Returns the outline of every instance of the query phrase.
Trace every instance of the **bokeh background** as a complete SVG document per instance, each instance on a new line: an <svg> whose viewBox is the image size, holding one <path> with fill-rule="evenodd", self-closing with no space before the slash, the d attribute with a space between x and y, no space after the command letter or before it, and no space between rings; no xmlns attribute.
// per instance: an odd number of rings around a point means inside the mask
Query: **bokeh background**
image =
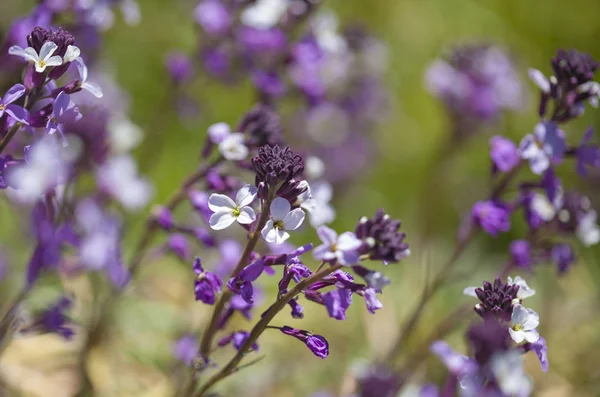
<svg viewBox="0 0 600 397"><path fill-rule="evenodd" d="M338 230L352 230L358 217L372 214L380 206L403 221L413 256L384 270L393 281L381 298L385 308L370 316L358 302L349 310L346 322L329 319L323 307L307 304L304 321L290 320L286 313L278 319L279 324L297 325L328 337L331 355L324 361L315 358L302 344L273 331L260 338L262 361L223 382L219 389L225 396L307 396L323 390L336 395L352 388L352 377L364 363L386 354L426 284L452 250L460 219L476 199L484 197L490 186L488 144L491 135L498 133L518 140L536 124L536 88L526 79L529 66L550 73L549 60L558 48L576 48L600 57L600 2L593 0L560 1L556 0L325 0L325 5L337 12L342 22L361 22L388 47L389 64L385 80L391 100L385 117L376 130L368 133L378 149L369 166L339 188L333 202L339 214L333 226ZM185 90L200 103L198 118L182 122L172 106L173 91L163 62L172 49L193 53L199 32L190 12L196 4L192 1L139 0L143 19L138 26L126 26L119 18L105 36L101 56L131 99L131 119L143 129L147 137L136 153L142 172L155 183L155 203L162 203L196 165L208 125L222 120L234 125L254 103L254 91L249 84L227 86L202 76ZM179 370L171 354L173 342L185 332L200 332L211 309L193 300L191 268L168 258L145 263L141 276L119 304L106 342L92 353L86 365L98 396L168 396L173 390L172 373ZM541 314L540 333L548 340L550 372L543 374L534 358L528 357L527 366L536 383L536 396L600 396L600 272L597 249L580 250L580 263L560 279L551 265L536 267L535 274L523 275L538 292L529 305ZM451 137L448 120L440 102L424 89L423 76L428 65L455 44L485 42L500 45L513 55L529 96L521 111L507 114L502 121L472 137L451 157L441 160L437 155ZM13 392L34 396L71 396L78 390L78 340L67 343L52 335L19 338L13 341L0 361L0 370ZM446 313L470 300L461 294L464 287L492 279L506 259L509 241L521 235L524 229L517 226L509 234L496 238L480 236L460 261L455 277L429 304L414 336L406 344L401 355L412 352ZM0 202L0 247L7 247L8 264L0 294L5 301L11 300L29 251L26 235L20 231L21 214L8 214L6 202ZM85 323L91 279L83 277L59 280L78 296L74 319ZM6 0L0 1L0 33L5 31L14 18L31 10L34 1ZM442 381L446 371L434 357L418 368L411 382ZM598 207L600 178L586 183L566 172L564 181L589 193ZM142 215L131 215L127 220L126 255L144 227ZM587 126L599 124L598 112L590 111L566 131L578 141ZM32 309L56 292L56 280L48 283L27 302ZM462 330L475 318L475 313L446 338L454 347L463 348ZM309 231L293 238L298 245L315 239ZM263 296L271 296L277 280L268 278ZM206 264L218 260L198 250ZM425 236L425 216L433 220ZM239 328L248 328L251 324L238 320Z"/></svg>

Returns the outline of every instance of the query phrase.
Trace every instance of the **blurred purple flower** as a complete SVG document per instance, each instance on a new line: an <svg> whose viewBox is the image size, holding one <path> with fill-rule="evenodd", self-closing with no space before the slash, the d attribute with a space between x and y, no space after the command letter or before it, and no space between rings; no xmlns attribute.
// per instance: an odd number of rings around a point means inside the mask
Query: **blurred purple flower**
<svg viewBox="0 0 600 397"><path fill-rule="evenodd" d="M513 264L518 267L523 268L531 268L533 262L532 258L531 247L528 241L524 240L516 240L510 243L510 252L512 259Z"/></svg>
<svg viewBox="0 0 600 397"><path fill-rule="evenodd" d="M510 140L501 136L493 136L490 141L490 156L493 162L495 169L501 172L507 172L513 169L520 161L518 150L516 145Z"/></svg>
<svg viewBox="0 0 600 397"><path fill-rule="evenodd" d="M220 292L222 283L220 279L213 273L205 271L202 266L200 257L196 257L193 264L193 269L197 276L195 280L195 285L194 287L196 300L199 300L207 304L211 305L215 303L215 295Z"/></svg>
<svg viewBox="0 0 600 397"><path fill-rule="evenodd" d="M322 295L323 301L327 309L328 313L330 317L339 320L346 320L346 311L352 303L352 292L350 289L342 288L337 288Z"/></svg>
<svg viewBox="0 0 600 397"><path fill-rule="evenodd" d="M484 231L493 236L497 236L499 232L507 232L510 228L510 211L505 204L493 201L479 201L473 206L472 213L472 218Z"/></svg>
<svg viewBox="0 0 600 397"><path fill-rule="evenodd" d="M522 158L529 161L531 170L536 174L540 175L552 165L558 164L562 161L566 149L565 134L555 122L547 121L536 124L533 134L527 134L520 143L519 151Z"/></svg>
<svg viewBox="0 0 600 397"><path fill-rule="evenodd" d="M253 289L252 282L256 280L262 273L264 269L264 264L262 259L259 259L247 266L236 276L230 279L227 285L230 290L236 294L241 295L244 300L249 303L253 303Z"/></svg>
<svg viewBox="0 0 600 397"><path fill-rule="evenodd" d="M222 338L218 343L219 346L225 346L231 343L236 350L240 350L250 335L247 331L236 331L229 335ZM253 343L252 348L254 351L258 351L259 347L257 343Z"/></svg>
<svg viewBox="0 0 600 397"><path fill-rule="evenodd" d="M227 32L230 28L232 24L232 17L230 12L223 3L221 0L204 0L199 3L194 12L194 16L197 23L210 35L221 35Z"/></svg>
<svg viewBox="0 0 600 397"><path fill-rule="evenodd" d="M550 256L552 261L557 267L559 274L563 274L567 272L570 268L576 261L576 257L571 246L565 243L560 243L552 246Z"/></svg>
<svg viewBox="0 0 600 397"><path fill-rule="evenodd" d="M48 308L40 312L36 317L32 325L24 329L23 332L56 333L68 340L72 339L74 332L69 326L70 321L65 313L72 306L72 302L70 298L63 296L58 299L55 303Z"/></svg>
<svg viewBox="0 0 600 397"><path fill-rule="evenodd" d="M187 81L192 77L193 73L193 67L191 59L185 54L180 52L173 52L168 55L166 62L166 66L172 80L176 84L181 84Z"/></svg>
<svg viewBox="0 0 600 397"><path fill-rule="evenodd" d="M584 176L588 175L587 167L600 168L600 149L597 144L591 143L594 132L591 127L585 134L580 144L576 150L577 164L577 171L579 175Z"/></svg>
<svg viewBox="0 0 600 397"><path fill-rule="evenodd" d="M199 344L195 336L187 334L183 336L179 339L178 339L173 348L173 354L176 359L184 363L188 366L191 366L198 354L199 348Z"/></svg>
<svg viewBox="0 0 600 397"><path fill-rule="evenodd" d="M69 95L62 91L56 98L53 105L53 110L48 120L46 127L46 131L50 136L58 132L64 140L63 124L69 124L77 122L83 117L80 112L76 104L70 99Z"/></svg>

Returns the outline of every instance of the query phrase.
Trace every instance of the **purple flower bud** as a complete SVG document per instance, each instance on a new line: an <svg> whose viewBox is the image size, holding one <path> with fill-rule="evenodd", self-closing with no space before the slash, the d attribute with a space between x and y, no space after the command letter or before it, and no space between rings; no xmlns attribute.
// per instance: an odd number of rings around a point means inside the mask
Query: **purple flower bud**
<svg viewBox="0 0 600 397"><path fill-rule="evenodd" d="M474 351L474 355L475 359L480 366L484 366L495 353L507 351L512 343L507 327L492 319L488 318L483 323L476 325L470 327L467 332L467 337L471 344Z"/></svg>
<svg viewBox="0 0 600 397"><path fill-rule="evenodd" d="M241 122L238 130L243 132L249 137L246 145L253 147L260 147L264 145L270 146L282 144L282 127L280 118L276 111L267 105L259 103L252 108L244 117Z"/></svg>
<svg viewBox="0 0 600 397"><path fill-rule="evenodd" d="M526 343L520 347L523 347L524 352L533 351L537 356L543 371L547 373L549 366L547 354L548 350L546 342L544 338L540 337L537 342L531 343Z"/></svg>
<svg viewBox="0 0 600 397"><path fill-rule="evenodd" d="M364 294L364 297L367 308L370 313L374 315L375 311L380 309L383 307L382 303L378 300L377 296L377 292L372 288L367 288L363 290Z"/></svg>
<svg viewBox="0 0 600 397"><path fill-rule="evenodd" d="M74 335L74 331L68 327L70 321L65 313L72 305L72 300L64 295L48 308L38 313L32 325L23 329L22 332L57 333L69 341Z"/></svg>
<svg viewBox="0 0 600 397"><path fill-rule="evenodd" d="M406 257L410 254L409 246L404 241L406 234L399 231L401 224L400 220L393 220L389 215L384 213L383 209L379 209L374 218L370 219L366 217L360 218L355 230L355 236L363 241L363 245L359 251L362 254L368 254L371 260L381 260L387 263L395 263Z"/></svg>
<svg viewBox="0 0 600 397"><path fill-rule="evenodd" d="M335 319L340 320L346 320L346 311L352 302L352 291L349 289L343 289L337 288L322 295L323 301L327 309L329 316Z"/></svg>
<svg viewBox="0 0 600 397"><path fill-rule="evenodd" d="M262 259L260 259L245 267L237 276L230 279L227 285L230 290L236 294L241 295L245 301L251 304L253 303L253 289L252 282L256 280L260 276L264 269L264 264Z"/></svg>
<svg viewBox="0 0 600 397"><path fill-rule="evenodd" d="M531 252L531 248L529 242L525 240L514 240L510 245L510 251L512 259L513 264L518 267L525 268L530 268L533 263Z"/></svg>
<svg viewBox="0 0 600 397"><path fill-rule="evenodd" d="M295 329L289 326L285 326L279 329L284 334L292 336L304 342L309 349L318 357L324 359L328 356L329 352L329 346L327 340L322 336L313 334L307 331Z"/></svg>
<svg viewBox="0 0 600 397"><path fill-rule="evenodd" d="M304 171L304 162L302 156L291 151L288 146L282 148L277 145L270 146L264 145L258 149L258 156L252 159L252 166L256 174L256 187L260 182L264 182L268 185L273 186L283 183L292 181Z"/></svg>
<svg viewBox="0 0 600 397"><path fill-rule="evenodd" d="M500 280L500 278L496 278L493 284L485 281L482 288L475 289L475 293L481 302L475 306L475 310L481 317L486 318L490 316L501 319L505 321L510 321L512 313L512 301L516 298L519 286L515 284L511 285Z"/></svg>
<svg viewBox="0 0 600 397"><path fill-rule="evenodd" d="M473 206L472 215L473 220L485 231L492 236L496 236L500 232L507 232L510 228L510 212L506 205L493 201L479 201Z"/></svg>
<svg viewBox="0 0 600 397"><path fill-rule="evenodd" d="M590 128L585 134L579 146L576 151L577 163L577 171L580 176L588 176L588 167L595 168L600 168L600 148L598 145L591 142L593 135L593 128Z"/></svg>
<svg viewBox="0 0 600 397"><path fill-rule="evenodd" d="M570 268L576 261L575 255L570 245L565 243L556 244L552 247L550 256L552 261L557 267L559 274L563 274L567 272Z"/></svg>
<svg viewBox="0 0 600 397"><path fill-rule="evenodd" d="M292 310L290 315L294 318L298 318L299 319L304 318L304 308L298 303L298 299L297 298L290 300L288 303Z"/></svg>
<svg viewBox="0 0 600 397"><path fill-rule="evenodd" d="M222 338L218 343L219 346L226 346L231 342L236 350L240 350L250 335L247 331L237 331ZM257 343L252 344L252 348L254 351L258 351L259 347Z"/></svg>
<svg viewBox="0 0 600 397"><path fill-rule="evenodd" d="M167 208L162 206L158 206L153 210L154 218L158 225L163 229L167 231L171 230L174 226L173 217L171 211Z"/></svg>
<svg viewBox="0 0 600 397"><path fill-rule="evenodd" d="M552 61L552 68L559 84L566 84L569 89L585 83L593 79L595 72L600 64L592 58L590 54L580 52L574 49L565 50L559 49Z"/></svg>
<svg viewBox="0 0 600 397"><path fill-rule="evenodd" d="M494 168L502 172L507 172L511 170L519 163L520 159L516 144L510 140L501 136L493 136L490 141L490 156L494 164Z"/></svg>
<svg viewBox="0 0 600 397"><path fill-rule="evenodd" d="M189 242L186 236L178 233L170 234L167 244L168 249L183 261L187 261L190 255L190 251Z"/></svg>

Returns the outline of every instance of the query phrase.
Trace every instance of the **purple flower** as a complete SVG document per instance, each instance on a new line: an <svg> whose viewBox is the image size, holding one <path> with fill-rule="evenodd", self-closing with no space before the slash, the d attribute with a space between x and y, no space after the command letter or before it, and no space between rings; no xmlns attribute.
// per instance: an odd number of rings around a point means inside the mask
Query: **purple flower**
<svg viewBox="0 0 600 397"><path fill-rule="evenodd" d="M346 320L346 311L352 302L352 290L345 288L337 288L322 295L323 301L327 309L329 316L335 319L340 320Z"/></svg>
<svg viewBox="0 0 600 397"><path fill-rule="evenodd" d="M60 298L52 305L38 314L33 324L22 331L27 332L57 333L69 341L73 336L74 332L68 325L70 321L65 313L72 306L72 300L64 296Z"/></svg>
<svg viewBox="0 0 600 397"><path fill-rule="evenodd" d="M279 114L269 106L261 103L259 103L252 108L244 117L240 123L238 130L245 133L249 137L246 144L251 147L259 147L264 145L268 145L272 146L276 144L282 144L282 139L283 129Z"/></svg>
<svg viewBox="0 0 600 397"><path fill-rule="evenodd" d="M529 161L531 170L536 174L540 175L552 165L558 164L562 161L566 149L565 134L554 122L547 121L536 124L533 134L527 134L520 143L519 151L522 158Z"/></svg>
<svg viewBox="0 0 600 397"><path fill-rule="evenodd" d="M162 229L167 231L173 228L174 224L172 212L167 208L162 206L158 206L153 210L154 218L156 222Z"/></svg>
<svg viewBox="0 0 600 397"><path fill-rule="evenodd" d="M218 343L219 346L225 346L231 343L236 350L240 350L250 335L247 331L236 331L229 335L222 338ZM252 348L254 351L258 351L259 347L257 343L253 343Z"/></svg>
<svg viewBox="0 0 600 397"><path fill-rule="evenodd" d="M504 204L493 201L479 201L473 206L472 213L472 218L484 231L493 236L497 236L499 232L507 232L510 228L510 211Z"/></svg>
<svg viewBox="0 0 600 397"><path fill-rule="evenodd" d="M245 301L251 304L253 303L253 289L252 282L256 280L262 273L264 269L264 264L262 258L245 267L236 277L231 278L228 282L227 287L233 292L242 296Z"/></svg>
<svg viewBox="0 0 600 397"><path fill-rule="evenodd" d="M550 257L552 261L557 267L559 274L564 274L570 269L571 265L575 263L576 259L575 255L570 245L565 243L561 243L559 244L555 244L551 249Z"/></svg>
<svg viewBox="0 0 600 397"><path fill-rule="evenodd" d="M368 311L372 314L374 314L376 310L378 310L382 308L383 307L382 303L378 300L376 290L372 288L366 288L363 292L365 301Z"/></svg>
<svg viewBox="0 0 600 397"><path fill-rule="evenodd" d="M531 247L528 241L524 240L514 240L510 245L510 251L512 259L513 264L518 267L525 268L530 268L533 263L531 251Z"/></svg>
<svg viewBox="0 0 600 397"><path fill-rule="evenodd" d="M475 359L480 366L485 366L494 354L507 351L511 345L511 339L507 327L492 319L488 318L482 323L470 327L467 332L467 337L471 344L474 352Z"/></svg>
<svg viewBox="0 0 600 397"><path fill-rule="evenodd" d="M176 359L184 363L189 366L191 366L198 354L199 348L199 344L195 336L187 334L180 338L176 343L173 348L173 354Z"/></svg>
<svg viewBox="0 0 600 397"><path fill-rule="evenodd" d="M279 75L262 71L258 71L253 74L252 79L255 85L261 93L265 94L270 97L274 97L275 98L281 96L285 93L286 89L284 82Z"/></svg>
<svg viewBox="0 0 600 397"><path fill-rule="evenodd" d="M186 236L178 233L174 233L169 236L167 243L168 250L177 256L181 260L185 262L190 255L190 251L189 242Z"/></svg>
<svg viewBox="0 0 600 397"><path fill-rule="evenodd" d="M0 119L5 113L14 119L24 124L28 124L29 114L27 110L19 106L12 104L24 95L26 90L22 84L16 84L8 90L4 96L0 101Z"/></svg>
<svg viewBox="0 0 600 397"><path fill-rule="evenodd" d="M457 376L462 373L472 374L476 372L478 368L477 364L470 358L461 354L454 352L450 346L445 341L434 341L430 348L431 352L438 356L453 376Z"/></svg>
<svg viewBox="0 0 600 397"><path fill-rule="evenodd" d="M226 33L232 25L232 18L230 12L220 0L204 0L198 4L194 12L195 20L208 34L215 35L220 35Z"/></svg>
<svg viewBox="0 0 600 397"><path fill-rule="evenodd" d="M577 165L577 173L582 176L587 176L588 172L587 168L590 167L596 168L600 167L600 149L597 144L591 143L593 136L593 130L591 127L585 134L579 146L576 151Z"/></svg>
<svg viewBox="0 0 600 397"><path fill-rule="evenodd" d="M334 230L326 226L321 226L317 229L317 233L323 244L314 249L313 254L316 259L328 262L336 262L345 265L353 265L359 262L360 255L358 251L363 243L351 232L345 232L338 236Z"/></svg>
<svg viewBox="0 0 600 397"><path fill-rule="evenodd" d="M548 350L546 342L544 338L540 337L536 342L532 343L527 343L522 346L525 352L529 351L533 351L537 356L543 371L547 373L549 366L547 354Z"/></svg>
<svg viewBox="0 0 600 397"><path fill-rule="evenodd" d="M46 128L46 132L51 135L58 132L64 140L63 128L63 124L70 124L79 121L82 117L78 107L65 92L61 92L56 98L53 105L53 110L47 122Z"/></svg>
<svg viewBox="0 0 600 397"><path fill-rule="evenodd" d="M507 172L513 169L520 161L518 150L516 145L510 140L501 136L493 136L490 141L490 156L494 164L494 168L502 172Z"/></svg>
<svg viewBox="0 0 600 397"><path fill-rule="evenodd" d="M233 239L224 239L219 245L219 252L221 256L221 259L215 267L214 272L216 274L220 277L224 278L230 275L235 268L242 254L242 248L238 241Z"/></svg>
<svg viewBox="0 0 600 397"><path fill-rule="evenodd" d="M175 52L170 54L169 53L166 63L167 68L172 79L175 84L181 84L187 81L192 77L193 73L193 67L191 59L187 55L179 52Z"/></svg>
<svg viewBox="0 0 600 397"><path fill-rule="evenodd" d="M196 300L200 300L206 304L214 305L216 294L221 291L221 280L213 273L205 271L202 266L200 257L196 257L193 263L193 269L197 276L196 278L194 287Z"/></svg>
<svg viewBox="0 0 600 397"><path fill-rule="evenodd" d="M288 326L284 326L279 329L284 334L292 336L305 343L306 345L311 351L314 354L318 357L324 359L328 356L329 352L329 346L327 340L322 336L313 334L307 331L295 329Z"/></svg>

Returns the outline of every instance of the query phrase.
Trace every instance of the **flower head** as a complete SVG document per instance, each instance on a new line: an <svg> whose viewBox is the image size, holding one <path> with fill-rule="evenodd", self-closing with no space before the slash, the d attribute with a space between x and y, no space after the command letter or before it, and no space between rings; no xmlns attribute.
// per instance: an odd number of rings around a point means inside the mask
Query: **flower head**
<svg viewBox="0 0 600 397"><path fill-rule="evenodd" d="M82 116L77 105L73 102L68 94L64 92L59 93L54 102L52 113L48 119L46 126L46 132L50 135L55 134L57 131L64 140L63 126L65 124L69 124L74 123L80 120Z"/></svg>
<svg viewBox="0 0 600 397"><path fill-rule="evenodd" d="M480 366L485 366L494 354L507 351L511 345L511 339L507 328L496 320L487 317L483 323L471 326L467 331L467 337L473 349L475 359Z"/></svg>
<svg viewBox="0 0 600 397"><path fill-rule="evenodd" d="M345 232L338 236L334 230L326 226L322 226L317 229L317 233L323 244L315 248L313 252L315 259L326 261L336 261L343 265L352 265L358 263L360 255L358 251L362 244L361 240L356 237L354 233L350 232Z"/></svg>
<svg viewBox="0 0 600 397"><path fill-rule="evenodd" d="M514 142L501 136L493 136L490 141L490 156L493 162L495 169L501 172L507 172L514 168L520 161L518 150Z"/></svg>
<svg viewBox="0 0 600 397"><path fill-rule="evenodd" d="M565 134L555 122L547 121L536 124L533 134L527 134L520 143L519 151L522 158L529 161L532 172L539 175L548 169L551 165L559 164L562 160L566 149Z"/></svg>
<svg viewBox="0 0 600 397"><path fill-rule="evenodd" d="M199 344L195 336L191 335L185 335L178 339L173 348L173 354L176 359L184 363L189 366L191 366L196 358L198 354L199 348Z"/></svg>
<svg viewBox="0 0 600 397"><path fill-rule="evenodd" d="M25 332L57 333L67 340L72 338L74 336L74 332L68 325L70 321L65 313L72 305L72 300L65 296L61 297L52 305L38 314L32 325L23 330Z"/></svg>
<svg viewBox="0 0 600 397"><path fill-rule="evenodd" d="M523 367L523 360L519 351L515 350L495 354L492 358L490 367L498 386L504 395L512 396L516 395L525 397L530 395L533 387L531 379L527 375Z"/></svg>
<svg viewBox="0 0 600 397"><path fill-rule="evenodd" d="M524 240L516 240L510 243L510 252L512 259L513 264L518 267L525 268L529 268L533 264L533 260L531 252L531 247L528 241Z"/></svg>
<svg viewBox="0 0 600 397"><path fill-rule="evenodd" d="M482 303L475 305L475 310L481 317L485 318L490 315L508 322L511 318L512 312L512 307L513 300L517 298L517 294L520 286L516 284L503 283L500 278L496 278L493 284L486 281L483 285L483 288L469 287L463 291L467 295L477 297Z"/></svg>
<svg viewBox="0 0 600 397"><path fill-rule="evenodd" d="M516 298L521 301L536 294L536 290L529 287L527 283L524 279L517 275L513 280L510 276L507 279L507 283L510 287L510 285L517 285L520 287L517 291Z"/></svg>
<svg viewBox="0 0 600 397"><path fill-rule="evenodd" d="M271 202L270 209L271 219L266 224L261 233L266 242L280 244L287 240L290 236L287 231L292 230L296 230L303 223L305 216L303 209L297 208L291 211L291 205L285 198L277 197Z"/></svg>
<svg viewBox="0 0 600 397"><path fill-rule="evenodd" d="M510 228L510 212L506 205L499 202L489 200L491 201L479 201L473 206L472 215L473 220L485 231L492 236L496 236L500 232L507 232Z"/></svg>
<svg viewBox="0 0 600 397"><path fill-rule="evenodd" d="M213 273L205 271L201 264L201 258L196 257L193 264L193 269L197 276L195 280L195 285L194 287L196 300L199 300L210 305L214 304L216 294L221 291L221 280Z"/></svg>
<svg viewBox="0 0 600 397"><path fill-rule="evenodd" d="M363 245L360 249L360 254L368 254L370 259L377 260L381 260L388 263L395 263L408 256L410 252L408 244L404 242L406 234L399 231L401 223L399 220L393 220L389 215L384 213L383 209L378 210L373 218L361 217L355 229L355 234L357 238L363 241Z"/></svg>
<svg viewBox="0 0 600 397"><path fill-rule="evenodd" d="M352 290L345 288L337 288L322 295L323 301L327 309L328 313L330 317L339 320L346 320L346 311L352 303Z"/></svg>
<svg viewBox="0 0 600 397"><path fill-rule="evenodd" d="M227 285L230 290L236 294L240 295L246 302L250 304L254 303L253 298L254 289L252 283L254 281L261 275L265 268L264 263L262 259L259 259L242 269L242 271L236 276L230 279Z"/></svg>
<svg viewBox="0 0 600 397"><path fill-rule="evenodd" d="M53 55L59 47L55 43L48 41L43 44L38 53L34 48L28 47L24 49L18 46L13 46L9 48L9 54L21 57L27 61L32 62L37 73L43 73L47 68L61 65L63 61L62 57L58 55Z"/></svg>
<svg viewBox="0 0 600 397"><path fill-rule="evenodd" d="M258 104L245 115L240 124L239 129L249 136L247 144L252 147L260 147L264 145L270 146L282 144L282 127L280 118L276 111L269 106L264 104Z"/></svg>
<svg viewBox="0 0 600 397"><path fill-rule="evenodd" d="M230 12L220 0L204 0L199 3L194 12L195 20L208 34L215 35L220 35L226 33L232 25L232 17Z"/></svg>
<svg viewBox="0 0 600 397"><path fill-rule="evenodd" d="M287 146L283 148L277 145L270 146L264 145L259 148L258 152L258 156L252 159L252 165L256 175L256 184L258 186L262 182L270 186L275 186L292 180L300 176L304 169L304 162L302 156L291 151L291 149Z"/></svg>
<svg viewBox="0 0 600 397"><path fill-rule="evenodd" d="M530 310L519 304L514 305L511 318L512 326L509 330L510 336L516 343L520 343L525 340L531 343L536 342L539 338L539 334L536 329L539 324L539 317L537 313L531 309Z"/></svg>
<svg viewBox="0 0 600 397"><path fill-rule="evenodd" d="M567 87L574 87L586 83L594 78L595 72L600 64L589 54L580 52L574 49L565 50L559 49L552 61L552 68L556 78L559 82L559 84L563 82L567 84Z"/></svg>
<svg viewBox="0 0 600 397"><path fill-rule="evenodd" d="M84 89L97 98L102 98L103 94L102 90L98 84L88 81L88 69L85 63L81 57L77 57L73 61L77 68L79 75L79 79L75 83L75 89Z"/></svg>
<svg viewBox="0 0 600 397"><path fill-rule="evenodd" d="M245 225L250 224L255 221L256 215L254 211L250 206L257 194L257 190L254 186L246 185L237 192L235 202L226 195L213 193L209 198L208 206L214 213L211 217L209 222L213 230L222 230L232 225L235 221Z"/></svg>

